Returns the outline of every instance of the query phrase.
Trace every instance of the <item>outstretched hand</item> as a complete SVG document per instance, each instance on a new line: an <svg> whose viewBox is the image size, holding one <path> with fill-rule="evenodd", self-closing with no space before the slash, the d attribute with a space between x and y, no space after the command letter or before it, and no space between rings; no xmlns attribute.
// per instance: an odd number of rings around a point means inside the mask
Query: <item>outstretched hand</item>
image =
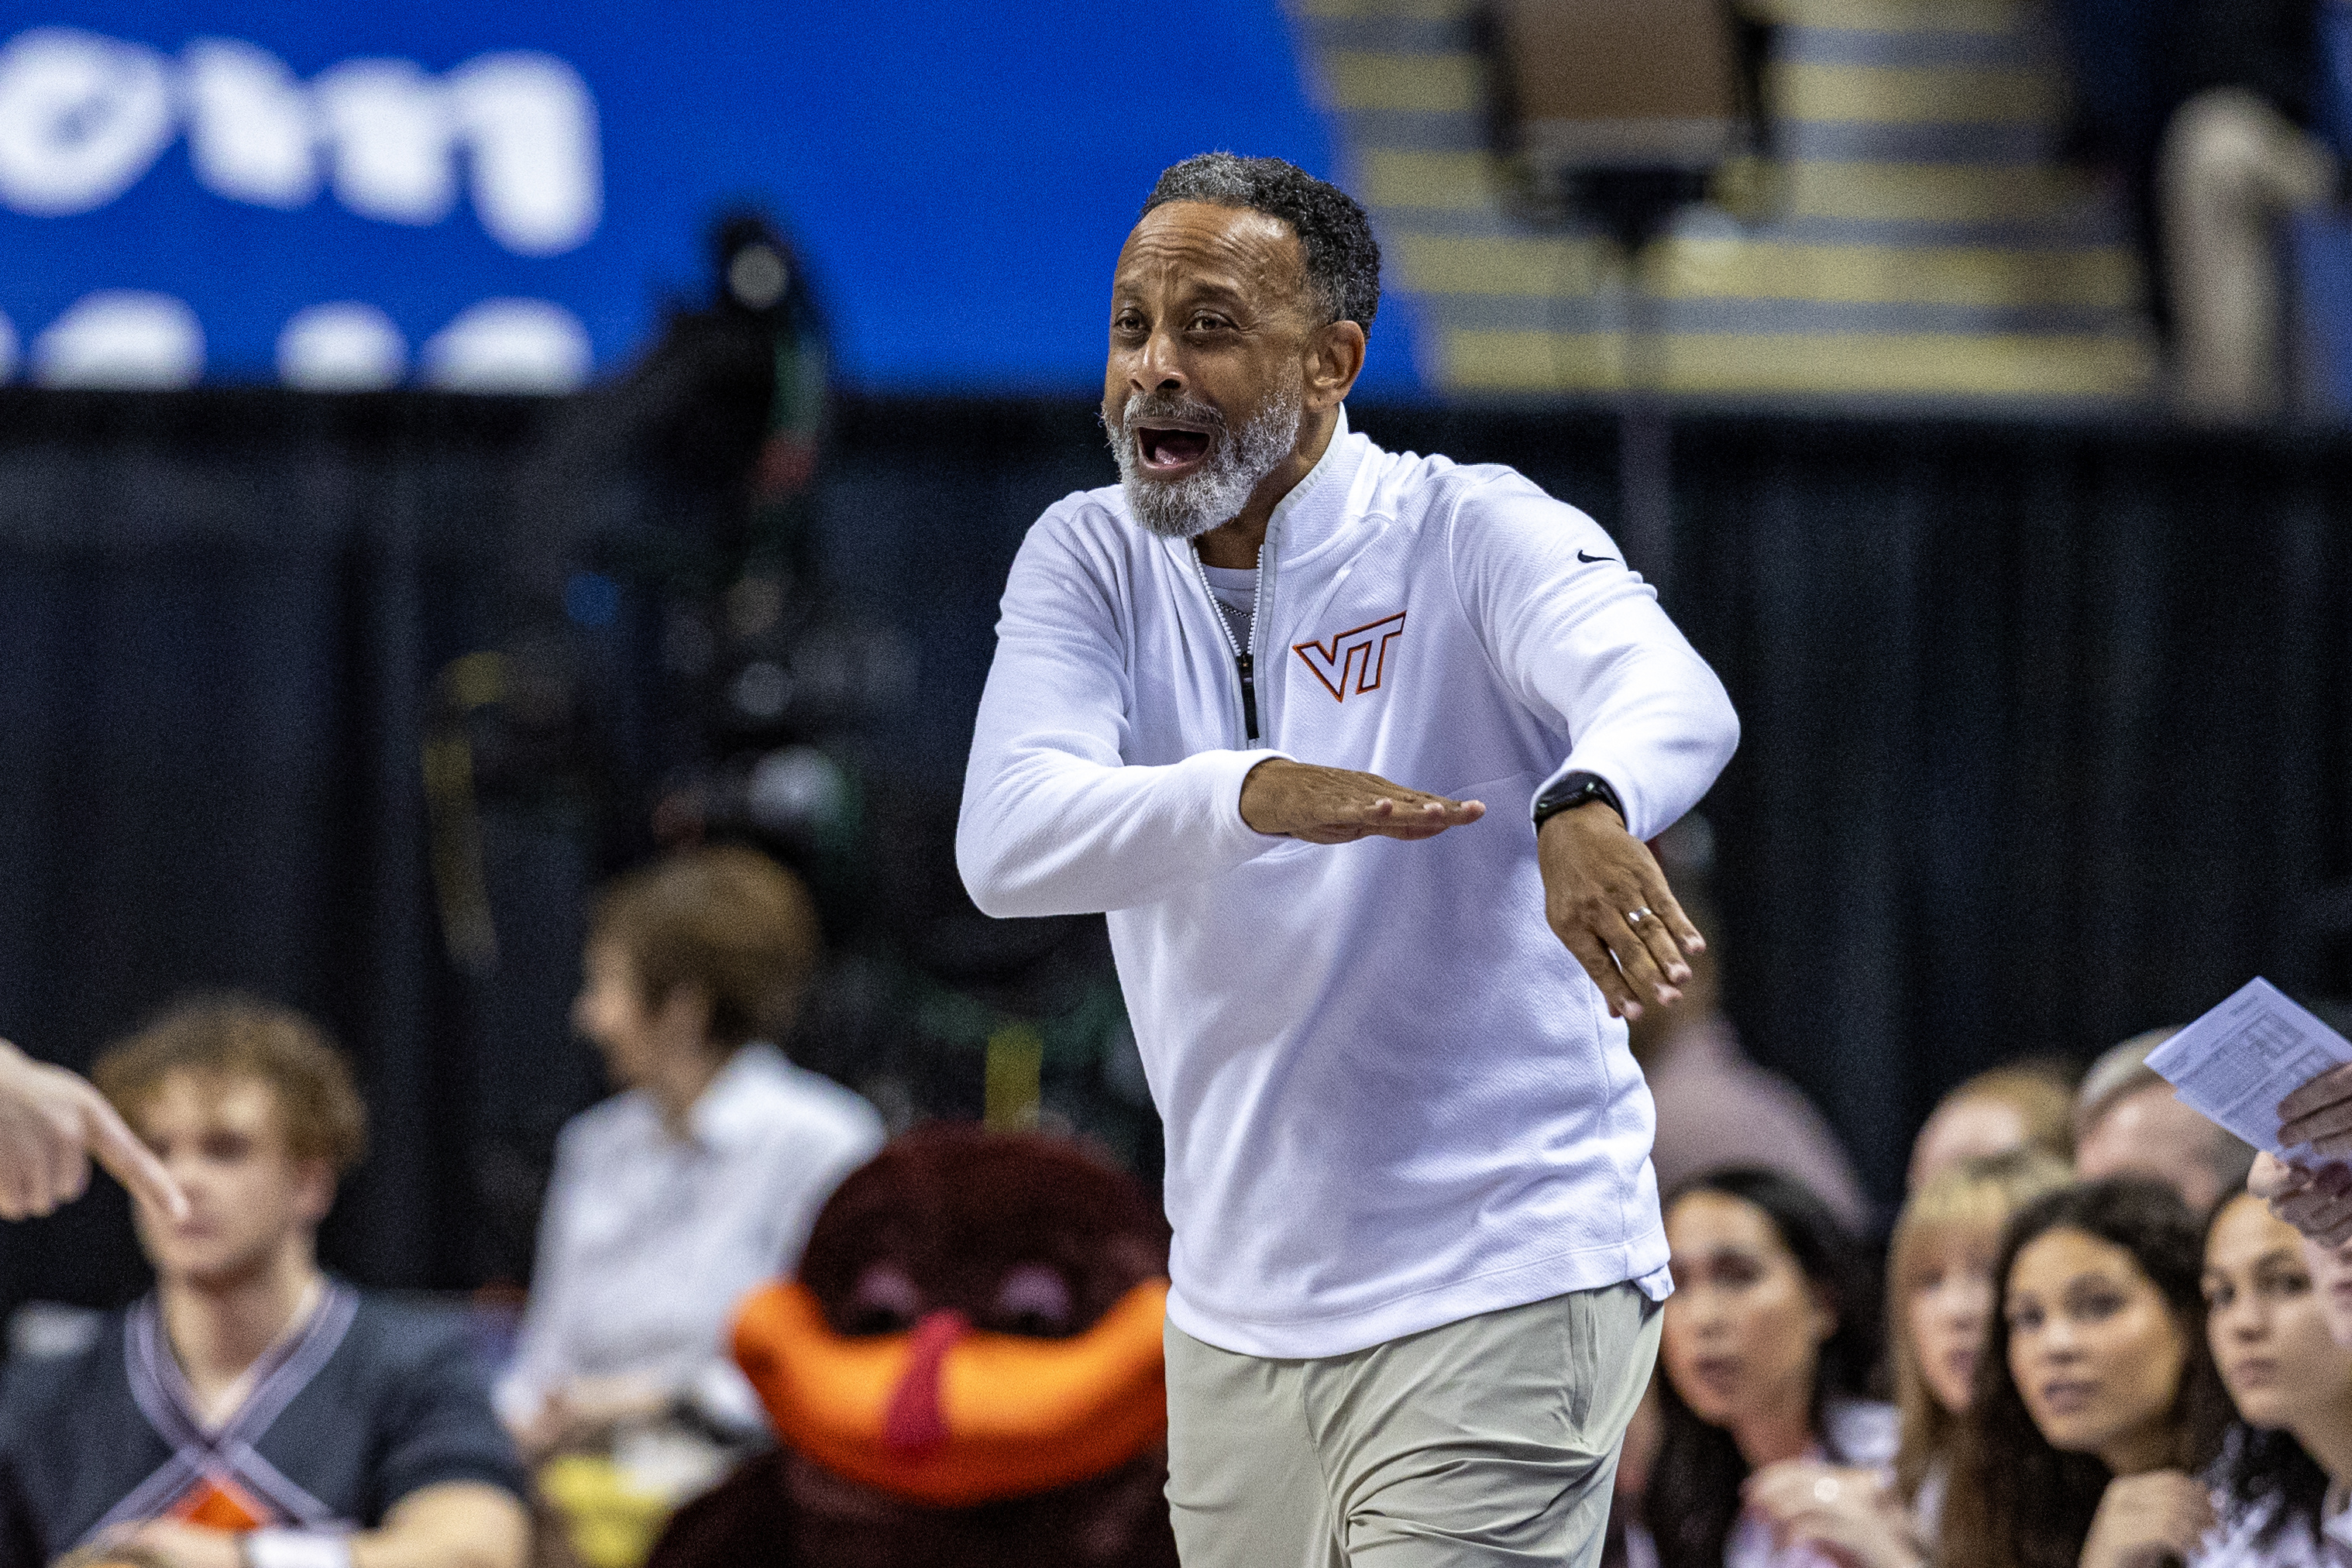
<svg viewBox="0 0 2352 1568"><path fill-rule="evenodd" d="M1538 832L1538 854L1549 923L1606 997L1612 1016L1637 1019L1646 1005L1670 1005L1682 998L1679 987L1692 977L1685 956L1704 951L1705 940L1681 909L1649 848L1627 832L1621 818L1605 804L1596 802L1560 811L1546 819Z"/></svg>
<svg viewBox="0 0 2352 1568"><path fill-rule="evenodd" d="M137 1196L176 1220L186 1213L185 1196L160 1162L89 1083L67 1070L30 1059L13 1045L0 1040L0 1219L16 1220L47 1215L82 1194L89 1181L89 1161L93 1157Z"/></svg>
<svg viewBox="0 0 2352 1568"><path fill-rule="evenodd" d="M1260 834L1293 837L1317 844L1340 844L1375 836L1417 840L1478 820L1486 811L1482 802L1458 801L1397 784L1372 773L1307 764L1276 757L1255 765L1244 779L1238 806L1244 824Z"/></svg>

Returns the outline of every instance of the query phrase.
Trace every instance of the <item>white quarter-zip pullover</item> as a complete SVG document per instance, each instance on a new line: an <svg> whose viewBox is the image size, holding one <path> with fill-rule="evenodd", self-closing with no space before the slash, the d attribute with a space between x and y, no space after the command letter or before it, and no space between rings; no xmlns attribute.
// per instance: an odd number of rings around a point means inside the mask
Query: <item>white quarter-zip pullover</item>
<svg viewBox="0 0 2352 1568"><path fill-rule="evenodd" d="M966 781L958 836L959 867L978 906L1000 918L1106 910L1122 984L1167 1141L1165 1199L1173 1231L1171 1320L1205 1343L1273 1358L1335 1355L1486 1311L1629 1279L1664 1295L1666 1250L1651 1167L1652 1106L1620 1021L1547 925L1528 804L1554 775L1584 769L1611 783L1637 837L1654 837L1698 800L1734 749L1738 724L1721 687L1596 523L1507 468L1381 451L1342 417L1321 461L1276 509L1264 548L1251 637L1261 739L1246 741L1235 658L1191 544L1153 535L1134 521L1117 486L1066 497L1034 525L1012 568ZM1243 778L1271 756L1371 772L1416 789L1487 803L1487 816L1430 839L1320 846L1255 833L1238 814Z"/></svg>

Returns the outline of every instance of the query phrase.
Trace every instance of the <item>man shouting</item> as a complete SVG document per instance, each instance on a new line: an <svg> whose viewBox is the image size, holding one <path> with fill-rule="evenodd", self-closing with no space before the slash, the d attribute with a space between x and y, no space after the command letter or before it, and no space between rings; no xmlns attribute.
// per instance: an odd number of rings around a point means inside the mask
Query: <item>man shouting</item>
<svg viewBox="0 0 2352 1568"><path fill-rule="evenodd" d="M1117 260L1102 415L1122 483L1055 504L1032 530L1012 570L963 795L958 861L976 903L1001 918L1104 910L1167 1144L1171 1506L1190 1568L1597 1563L1619 1438L1648 1377L1670 1276L1649 1155L1654 1113L1621 1020L1675 1001L1700 942L1643 845L1699 799L1735 747L1738 725L1721 689L1599 526L1510 470L1386 452L1348 427L1344 409L1378 305L1379 251L1359 205L1282 161L1210 153L1165 171Z"/></svg>

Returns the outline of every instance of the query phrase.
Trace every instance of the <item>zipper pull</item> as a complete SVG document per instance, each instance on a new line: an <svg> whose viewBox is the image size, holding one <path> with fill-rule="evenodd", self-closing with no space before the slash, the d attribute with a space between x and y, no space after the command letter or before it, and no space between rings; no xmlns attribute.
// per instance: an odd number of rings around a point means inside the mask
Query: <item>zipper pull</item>
<svg viewBox="0 0 2352 1568"><path fill-rule="evenodd" d="M1244 649L1237 654L1236 660L1244 714L1246 739L1255 742L1259 738L1258 721L1254 683L1254 657Z"/></svg>

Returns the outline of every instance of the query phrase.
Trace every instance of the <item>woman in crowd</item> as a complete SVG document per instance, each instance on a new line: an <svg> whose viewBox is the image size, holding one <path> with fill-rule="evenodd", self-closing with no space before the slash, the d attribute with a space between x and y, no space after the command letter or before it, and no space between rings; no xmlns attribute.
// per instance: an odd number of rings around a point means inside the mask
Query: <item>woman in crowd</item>
<svg viewBox="0 0 2352 1568"><path fill-rule="evenodd" d="M2122 1178L2067 1187L2032 1202L2011 1221L1996 1266L2001 1319L1977 1372L1968 1419L1959 1426L1942 1515L1938 1568L2116 1568L2192 1556L2214 1519L2202 1471L2214 1458L2229 1411L2204 1336L2200 1226L2175 1193L2150 1182Z"/></svg>
<svg viewBox="0 0 2352 1568"><path fill-rule="evenodd" d="M1906 1181L1907 1190L1916 1193L1937 1175L1968 1159L1987 1157L2021 1147L2033 1147L2063 1163L2072 1161L2074 1093L2071 1079L2057 1063L2030 1058L2003 1065L1974 1076L1945 1094L1915 1139Z"/></svg>
<svg viewBox="0 0 2352 1568"><path fill-rule="evenodd" d="M501 1410L529 1457L601 1448L626 1429L672 1422L693 1431L750 1436L766 1429L756 1399L726 1354L725 1330L732 1307L748 1290L795 1263L815 1214L843 1177L878 1149L884 1131L875 1111L855 1093L791 1064L775 1047L822 952L814 910L802 883L764 857L741 847L695 850L623 878L603 895L591 926L574 1023L601 1051L621 1093L572 1120L560 1138L528 1310L515 1363L497 1391Z"/></svg>
<svg viewBox="0 0 2352 1568"><path fill-rule="evenodd" d="M1874 1354L1871 1295L1863 1282L1853 1243L1821 1200L1785 1175L1738 1168L1700 1175L1669 1194L1665 1221L1677 1289L1664 1308L1660 1391L1664 1436L1643 1500L1644 1522L1661 1568L1750 1568L1810 1559L1784 1555L1769 1521L1743 1506L1742 1485L1752 1472L1778 1462L1809 1457L1839 1466L1881 1467L1894 1456L1895 1424L1891 1409L1859 1398Z"/></svg>
<svg viewBox="0 0 2352 1568"><path fill-rule="evenodd" d="M1969 1408L1971 1387L1995 1302L1994 1266L2006 1221L2022 1205L2067 1184L2071 1173L2063 1163L2030 1146L1948 1167L1911 1194L1898 1217L1890 1247L1886 1300L1900 1436L1890 1486L1879 1475L1811 1460L1787 1461L1760 1471L1748 1485L1749 1506L1770 1519L1781 1539L1820 1546L1853 1568L1916 1568L1936 1535L1954 1435Z"/></svg>
<svg viewBox="0 0 2352 1568"><path fill-rule="evenodd" d="M2331 1340L2328 1314L2299 1233L2270 1214L2262 1202L2241 1192L2220 1205L2207 1232L2204 1278L2208 1335L2214 1359L2242 1422L2231 1434L2216 1475L2224 1513L2222 1528L2198 1556L2196 1568L2318 1568L2352 1552L2352 1516L2326 1511L2326 1498L2352 1479L2352 1352Z"/></svg>

